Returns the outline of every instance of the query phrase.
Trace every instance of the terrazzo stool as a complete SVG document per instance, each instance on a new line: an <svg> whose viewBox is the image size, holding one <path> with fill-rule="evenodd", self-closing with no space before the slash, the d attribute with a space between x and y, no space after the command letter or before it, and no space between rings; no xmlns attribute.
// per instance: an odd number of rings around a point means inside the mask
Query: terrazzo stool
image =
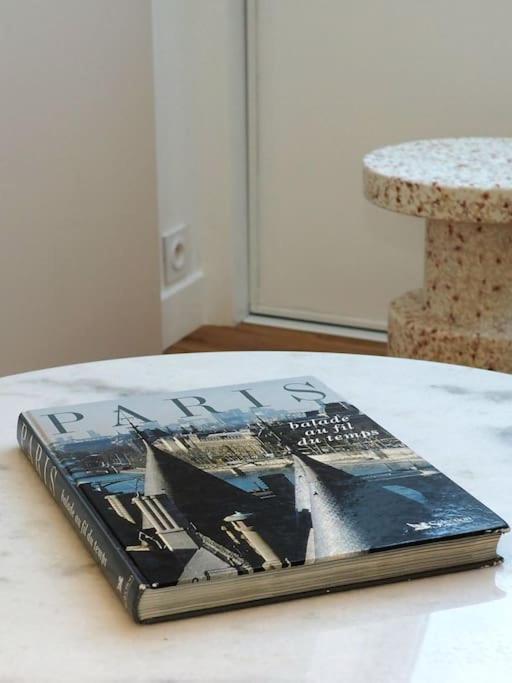
<svg viewBox="0 0 512 683"><path fill-rule="evenodd" d="M512 372L512 138L460 138L416 141L373 151L364 158L364 191L367 198L378 206L397 212L426 218L426 246L424 288L406 293L392 302L389 313L389 355L442 361Z"/></svg>

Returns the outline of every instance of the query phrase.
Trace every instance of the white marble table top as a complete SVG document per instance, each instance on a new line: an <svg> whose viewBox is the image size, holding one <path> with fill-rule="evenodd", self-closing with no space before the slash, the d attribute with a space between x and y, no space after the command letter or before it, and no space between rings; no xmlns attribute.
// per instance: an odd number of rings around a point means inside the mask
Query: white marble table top
<svg viewBox="0 0 512 683"><path fill-rule="evenodd" d="M365 156L363 162L365 195L371 201L380 206L397 212L436 219L463 222L512 223L512 138L447 138L445 139L419 140L378 149Z"/></svg>
<svg viewBox="0 0 512 683"><path fill-rule="evenodd" d="M455 683L487 680L508 681L512 664L512 533L500 540L503 566L293 601L148 626L135 626L66 520L16 446L16 418L23 409L106 399L137 392L174 390L308 374L315 375L364 410L510 522L512 517L512 376L462 367L402 359L293 352L285 353L252 353L196 354L129 359L58 368L0 379L0 682L160 681L267 682L340 681L386 683L448 681Z"/></svg>

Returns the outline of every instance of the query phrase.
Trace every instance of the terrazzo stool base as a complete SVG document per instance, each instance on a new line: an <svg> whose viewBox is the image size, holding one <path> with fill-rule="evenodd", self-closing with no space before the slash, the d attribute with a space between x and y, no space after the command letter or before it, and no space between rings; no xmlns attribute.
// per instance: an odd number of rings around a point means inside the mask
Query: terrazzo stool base
<svg viewBox="0 0 512 683"><path fill-rule="evenodd" d="M456 223L445 221L427 221L424 289L408 292L392 302L389 313L389 353L394 356L409 357L463 364L512 373L512 225Z"/></svg>
<svg viewBox="0 0 512 683"><path fill-rule="evenodd" d="M392 302L389 312L389 355L450 362L512 373L512 143L510 139L461 139L421 141L378 150L365 158L365 193L368 199L381 206L398 212L427 217L424 287L401 296Z"/></svg>

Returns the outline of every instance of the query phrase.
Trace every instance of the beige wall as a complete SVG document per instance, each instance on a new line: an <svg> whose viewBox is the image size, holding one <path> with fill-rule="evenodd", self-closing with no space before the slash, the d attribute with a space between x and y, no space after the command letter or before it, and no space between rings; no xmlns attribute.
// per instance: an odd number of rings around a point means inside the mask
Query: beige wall
<svg viewBox="0 0 512 683"><path fill-rule="evenodd" d="M167 346L203 323L230 324L247 315L247 249L245 85L244 2L239 0L153 0L153 21L160 225L163 233L181 224L189 225L194 267L192 276L162 291L163 337Z"/></svg>
<svg viewBox="0 0 512 683"><path fill-rule="evenodd" d="M158 352L161 348L160 327L159 273L153 109L150 2L133 0L0 0L0 375L65 363Z"/></svg>

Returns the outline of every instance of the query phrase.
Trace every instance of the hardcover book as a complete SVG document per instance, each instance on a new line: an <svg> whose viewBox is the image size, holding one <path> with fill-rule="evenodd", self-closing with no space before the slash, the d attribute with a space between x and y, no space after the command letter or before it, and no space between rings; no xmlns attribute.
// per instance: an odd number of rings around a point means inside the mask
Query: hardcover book
<svg viewBox="0 0 512 683"><path fill-rule="evenodd" d="M112 401L28 411L19 416L18 439L21 447L135 620L145 622L232 607L493 564L502 559L496 554L499 535L508 530L507 523L374 421L313 377L299 377L240 385L130 397Z"/></svg>

